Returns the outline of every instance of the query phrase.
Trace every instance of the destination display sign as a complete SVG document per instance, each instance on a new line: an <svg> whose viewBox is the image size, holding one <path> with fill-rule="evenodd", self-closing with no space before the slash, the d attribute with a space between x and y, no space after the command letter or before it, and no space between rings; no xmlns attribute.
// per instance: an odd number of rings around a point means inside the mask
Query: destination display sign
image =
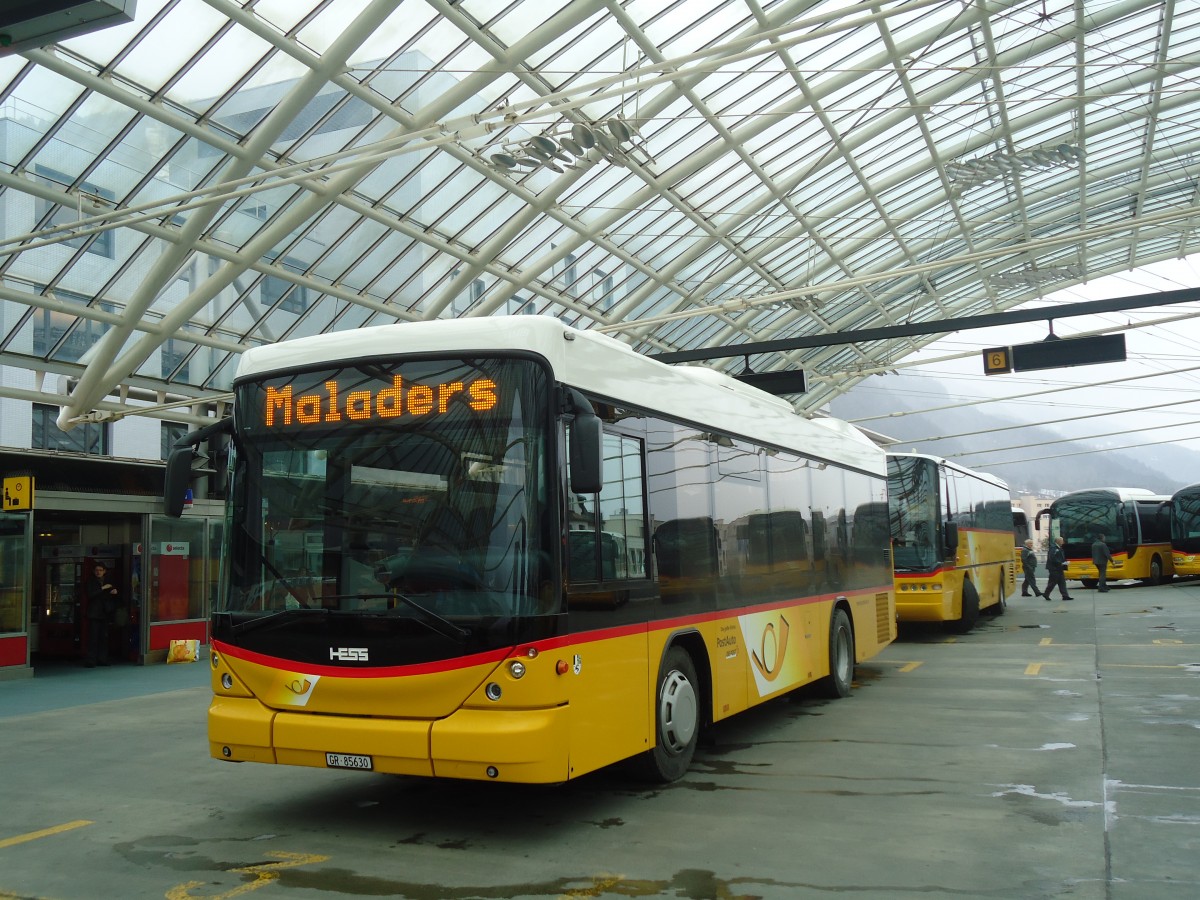
<svg viewBox="0 0 1200 900"><path fill-rule="evenodd" d="M273 429L310 425L444 415L459 403L478 413L494 409L498 401L498 386L495 380L479 376L472 380L452 380L430 384L410 381L398 374L393 376L390 383L380 383L376 386L364 385L362 378L347 379L350 385L337 378L328 378L315 390L308 388L298 392L294 384L264 385L258 426Z"/></svg>

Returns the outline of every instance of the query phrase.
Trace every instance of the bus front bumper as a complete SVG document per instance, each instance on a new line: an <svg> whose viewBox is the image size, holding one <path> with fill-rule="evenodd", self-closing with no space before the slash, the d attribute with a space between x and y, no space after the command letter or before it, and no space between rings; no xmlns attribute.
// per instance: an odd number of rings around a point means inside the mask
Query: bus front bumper
<svg viewBox="0 0 1200 900"><path fill-rule="evenodd" d="M895 594L897 619L902 622L944 622L955 618L952 608L953 593L943 589L941 583L927 583L915 582L898 584Z"/></svg>
<svg viewBox="0 0 1200 900"><path fill-rule="evenodd" d="M210 706L208 716L209 753L216 759L328 768L329 753L370 759L370 770L391 774L532 783L556 783L569 779L569 722L567 706L528 710L461 709L441 720L351 717L275 710L252 698L217 697Z"/></svg>

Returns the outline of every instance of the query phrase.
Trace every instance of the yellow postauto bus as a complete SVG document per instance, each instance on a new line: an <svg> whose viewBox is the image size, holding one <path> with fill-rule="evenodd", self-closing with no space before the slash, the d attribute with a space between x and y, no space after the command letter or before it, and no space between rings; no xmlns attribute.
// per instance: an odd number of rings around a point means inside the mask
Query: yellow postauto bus
<svg viewBox="0 0 1200 900"><path fill-rule="evenodd" d="M210 752L216 759L480 780L557 783L632 757L653 780L676 780L688 769L702 728L807 684L834 698L849 692L855 667L894 640L896 625L887 533L876 512L887 499L884 452L845 422L806 420L785 401L707 369L668 367L602 335L570 328L551 317L521 316L400 324L313 337L247 350L235 376L232 420L188 436L172 454L167 474L167 512L178 513L196 444L223 430L228 434L230 483L221 586L212 619Z"/></svg>
<svg viewBox="0 0 1200 900"><path fill-rule="evenodd" d="M1191 484L1176 491L1172 496L1170 504L1171 551L1174 574L1181 576L1191 576L1200 575L1200 484Z"/></svg>
<svg viewBox="0 0 1200 900"><path fill-rule="evenodd" d="M974 627L981 613L996 615L1004 613L1007 597L1015 589L1014 526L1011 498L1007 485L995 477L966 468L937 457L914 453L888 453L888 495L898 616L901 622L943 622L950 631L964 633Z"/></svg>
<svg viewBox="0 0 1200 900"><path fill-rule="evenodd" d="M1035 524L1040 531L1043 517L1048 517L1050 542L1062 535L1067 563L1065 574L1067 579L1080 581L1085 587L1094 587L1098 582L1098 572L1092 560L1092 545L1097 535L1104 537L1112 557L1107 573L1108 580L1136 579L1146 584L1159 584L1171 580L1174 572L1170 531L1171 498L1144 489L1128 488L1097 488L1073 491L1055 499L1048 508L1039 512Z"/></svg>

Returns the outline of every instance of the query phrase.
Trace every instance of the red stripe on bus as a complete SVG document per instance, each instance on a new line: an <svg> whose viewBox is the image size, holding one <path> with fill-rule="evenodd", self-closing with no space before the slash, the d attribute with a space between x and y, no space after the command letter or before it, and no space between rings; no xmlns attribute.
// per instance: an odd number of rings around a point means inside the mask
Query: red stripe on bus
<svg viewBox="0 0 1200 900"><path fill-rule="evenodd" d="M730 610L715 611L654 621L579 632L533 642L523 643L471 655L424 663L383 667L344 667L306 663L247 650L216 639L212 643L212 648L220 654L266 667L323 676L355 678L382 678L447 672L501 661L515 654L519 656L532 648L542 652L645 633L654 630L675 630L682 627L779 609L831 601L841 596L850 597L882 592L891 589L888 585L847 594L839 592L762 604Z"/></svg>

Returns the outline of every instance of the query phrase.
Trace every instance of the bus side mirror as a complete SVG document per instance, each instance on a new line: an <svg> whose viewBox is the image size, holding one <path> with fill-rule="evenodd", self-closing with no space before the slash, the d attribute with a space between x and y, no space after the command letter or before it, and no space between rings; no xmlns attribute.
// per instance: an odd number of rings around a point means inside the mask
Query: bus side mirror
<svg viewBox="0 0 1200 900"><path fill-rule="evenodd" d="M947 550L952 552L957 550L959 543L958 525L954 522L947 522L944 526L944 531L945 545Z"/></svg>
<svg viewBox="0 0 1200 900"><path fill-rule="evenodd" d="M167 461L164 482L164 515L178 519L182 514L191 472L191 462L195 455L195 445L173 446Z"/></svg>
<svg viewBox="0 0 1200 900"><path fill-rule="evenodd" d="M182 514L191 473L191 462L197 454L199 445L217 435L232 433L232 418L225 418L187 434L176 443L171 450L167 461L164 479L164 511L167 516L178 519Z"/></svg>
<svg viewBox="0 0 1200 900"><path fill-rule="evenodd" d="M571 481L570 488L574 494L589 494L598 493L603 487L603 438L602 423L599 417L590 411L585 413L577 413L570 430L569 455Z"/></svg>

